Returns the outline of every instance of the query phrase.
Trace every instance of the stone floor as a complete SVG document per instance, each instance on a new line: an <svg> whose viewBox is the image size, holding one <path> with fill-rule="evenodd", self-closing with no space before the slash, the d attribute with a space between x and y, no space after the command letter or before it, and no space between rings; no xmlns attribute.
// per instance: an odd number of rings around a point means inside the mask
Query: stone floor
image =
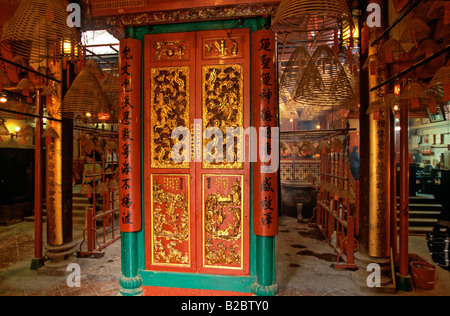
<svg viewBox="0 0 450 316"><path fill-rule="evenodd" d="M113 296L118 294L119 284L118 280L121 274L120 249L120 239L104 249L105 255L101 258L78 258L74 256L70 261L79 264L81 274L80 287L69 287L67 283L67 277L43 274L35 270L30 270L31 260L34 256L34 222L23 222L8 227L0 226L0 296ZM82 242L82 229L74 226L74 240Z"/></svg>
<svg viewBox="0 0 450 316"><path fill-rule="evenodd" d="M74 257L72 261L78 263L81 269L81 287L68 287L65 276L52 276L40 274L36 271L30 269L31 258L34 254L34 222L23 222L8 227L0 226L0 296L112 296L117 295L119 288L118 280L121 274L120 263L120 240L104 248L105 256L101 258L78 258ZM376 292L368 292L357 286L352 277L354 272L350 271L339 271L330 266L336 261L336 255L334 251L322 237L318 230L310 227L305 223L298 223L296 219L288 217L280 217L280 232L276 238L276 276L280 296L349 296L380 295ZM450 295L450 273L438 267L438 278L435 289L431 291L416 289L412 292L400 292L391 295L405 296L414 295ZM410 237L410 250L431 262L426 245L425 236ZM74 240L81 240L82 231L74 228Z"/></svg>
<svg viewBox="0 0 450 316"><path fill-rule="evenodd" d="M377 295L412 296L450 296L450 272L437 266L437 281L433 290L425 290L416 288L411 292L400 291L392 293L392 286L378 289L374 288L368 288L366 283L355 277L356 272L348 270L340 271L332 267L336 260L336 254L333 248L325 241L323 236L318 229L309 227L308 222L298 223L296 219L284 216L279 219L279 233L276 239L276 279L279 286L279 296L373 296ZM409 253L418 255L430 263L433 263L426 244L425 236L409 236Z"/></svg>

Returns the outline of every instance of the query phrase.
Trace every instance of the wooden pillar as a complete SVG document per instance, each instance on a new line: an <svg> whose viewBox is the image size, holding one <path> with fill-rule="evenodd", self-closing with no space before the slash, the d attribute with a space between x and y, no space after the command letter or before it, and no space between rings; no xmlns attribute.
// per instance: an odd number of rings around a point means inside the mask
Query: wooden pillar
<svg viewBox="0 0 450 316"><path fill-rule="evenodd" d="M61 246L63 243L62 216L62 129L61 122L49 120L47 123L47 130L51 128L56 132L57 137L49 137L45 138L46 144L46 208L47 230L47 244L51 246ZM47 104L47 109L51 117L57 119L62 119L58 112L62 99L62 85L53 81L54 89L59 93L52 96ZM54 60L49 64L56 78L62 79L62 62Z"/></svg>
<svg viewBox="0 0 450 316"><path fill-rule="evenodd" d="M61 82L56 82L52 81L53 89L58 92L49 97L48 96L46 105L49 116L56 120L48 120L46 132L44 133L46 148L46 209L47 231L47 242L45 255L48 259L45 264L45 266L40 268L41 273L56 274L65 274L68 262L77 249L77 243L72 241L72 207L71 203L72 187L72 165L63 162L64 160L71 161L72 157L67 158L67 155L72 155L72 150L65 152L62 147L72 147L73 140L71 136L67 140L67 132L62 131L66 128L70 130L69 135L71 135L72 126L67 126L63 127L63 120L59 112L62 101L64 88L63 64L63 60L53 60L49 62L49 67L55 76ZM70 217L68 221L64 224L64 218ZM53 133L48 133L51 129Z"/></svg>
<svg viewBox="0 0 450 316"><path fill-rule="evenodd" d="M369 256L380 258L390 257L390 164L390 110L388 105L384 101L384 97L388 92L388 87L385 86L369 94L369 101L371 106L379 105L378 116L373 113L369 113L370 139L369 184L369 243L368 252ZM383 61L373 59L369 59L369 87L373 87L387 78L388 74L387 64ZM386 18L384 18L381 27L373 27L369 29L369 43L371 43L379 36L380 36L386 27ZM375 46L369 46L369 57L378 53L381 49L384 41L379 41ZM387 1L376 0L369 3L378 3L381 7L381 14L387 16Z"/></svg>

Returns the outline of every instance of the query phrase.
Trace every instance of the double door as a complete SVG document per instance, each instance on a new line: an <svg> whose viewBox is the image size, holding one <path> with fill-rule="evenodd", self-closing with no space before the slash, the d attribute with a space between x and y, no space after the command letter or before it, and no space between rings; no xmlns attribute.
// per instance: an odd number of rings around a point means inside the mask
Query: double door
<svg viewBox="0 0 450 316"><path fill-rule="evenodd" d="M145 80L144 123L145 257L147 270L153 270L246 275L249 269L250 193L249 162L242 158L241 151L249 147L248 142L227 132L227 128L240 128L244 131L250 124L250 34L248 29L234 29L232 30L204 31L149 35L145 36L144 63Z"/></svg>

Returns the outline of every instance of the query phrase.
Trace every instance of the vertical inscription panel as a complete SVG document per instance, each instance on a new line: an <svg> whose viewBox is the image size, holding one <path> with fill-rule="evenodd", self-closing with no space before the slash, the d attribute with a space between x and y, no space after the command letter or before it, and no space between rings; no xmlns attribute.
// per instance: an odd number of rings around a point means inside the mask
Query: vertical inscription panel
<svg viewBox="0 0 450 316"><path fill-rule="evenodd" d="M190 245L191 227L190 200L190 192L189 175L181 175L151 174L152 187L151 225L152 247L151 264L160 266L187 267L191 267L191 249Z"/></svg>
<svg viewBox="0 0 450 316"><path fill-rule="evenodd" d="M202 267L209 268L243 269L244 237L244 208L243 175L223 175L203 174L202 197L203 202L202 231Z"/></svg>

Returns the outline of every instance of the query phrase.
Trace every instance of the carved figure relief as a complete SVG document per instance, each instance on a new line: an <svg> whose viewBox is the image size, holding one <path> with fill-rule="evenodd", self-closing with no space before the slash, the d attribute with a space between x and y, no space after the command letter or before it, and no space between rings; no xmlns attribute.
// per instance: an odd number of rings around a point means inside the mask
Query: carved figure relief
<svg viewBox="0 0 450 316"><path fill-rule="evenodd" d="M204 175L203 191L204 201L203 212L204 230L203 234L204 242L204 266L226 267L228 268L233 267L240 268L242 263L242 224L243 208L242 176L234 176Z"/></svg>
<svg viewBox="0 0 450 316"><path fill-rule="evenodd" d="M152 191L152 218L153 264L180 264L189 265L190 261L189 241L190 227L189 201L185 194L186 188L180 190L183 186L183 182L186 182L185 186L188 186L188 176L174 175L152 175L153 186ZM172 193L177 191L180 193ZM189 187L186 191L189 192Z"/></svg>

